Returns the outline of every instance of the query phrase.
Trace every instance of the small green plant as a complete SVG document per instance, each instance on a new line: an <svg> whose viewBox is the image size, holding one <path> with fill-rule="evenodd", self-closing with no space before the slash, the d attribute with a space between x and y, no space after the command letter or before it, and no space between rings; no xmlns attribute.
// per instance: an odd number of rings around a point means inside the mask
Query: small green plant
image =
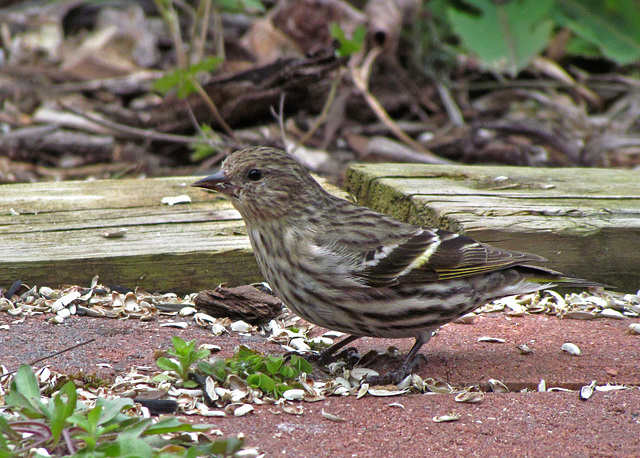
<svg viewBox="0 0 640 458"><path fill-rule="evenodd" d="M198 85L197 78L198 74L205 72L213 72L223 61L222 57L212 56L194 64L185 69L178 68L162 77L156 80L153 84L153 89L164 95L175 88L178 98L183 99L192 94L198 92Z"/></svg>
<svg viewBox="0 0 640 458"><path fill-rule="evenodd" d="M341 57L345 56L349 56L358 52L361 50L364 44L364 40L366 35L366 27L359 25L354 31L351 39L347 38L344 32L338 23L332 22L329 26L330 35L335 40L337 40L339 46L336 51L337 55Z"/></svg>
<svg viewBox="0 0 640 458"><path fill-rule="evenodd" d="M174 417L159 421L127 415L124 411L133 406L133 401L127 398L107 399L99 398L92 409L78 401L76 389L72 382L67 382L53 398L42 398L37 378L28 365L22 365L15 374L5 399L6 410L0 416L0 458L39 455L34 450L43 448L50 454L80 457L161 457L229 456L242 448L243 440L241 436L211 442L203 436L197 445L186 441L179 433L208 431L212 426L184 424ZM9 411L18 415L21 419L9 416ZM164 437L167 433L174 436L168 439Z"/></svg>
<svg viewBox="0 0 640 458"><path fill-rule="evenodd" d="M214 131L209 125L203 124L199 126L201 131L200 138L207 140L207 143L192 143L188 146L194 151L191 155L191 161L196 162L205 159L215 154L219 154L222 150L218 145L222 144L222 137Z"/></svg>
<svg viewBox="0 0 640 458"><path fill-rule="evenodd" d="M201 372L214 378L220 383L224 383L229 374L234 374L247 381L250 386L260 389L264 392L273 395L276 399L281 397L284 392L299 385L297 379L303 373L312 373L312 367L306 360L299 356L293 354L287 362L284 357L261 354L244 346L240 346L233 357L226 359L216 359L212 363L204 362L199 363L198 367Z"/></svg>
<svg viewBox="0 0 640 458"><path fill-rule="evenodd" d="M205 349L196 350L196 340L185 341L179 337L175 336L171 340L174 347L168 350L168 354L176 358L175 360L163 357L159 358L156 362L159 368L166 370L173 371L177 373L183 381L183 386L187 388L197 387L197 384L189 379L189 372L193 364L199 360L206 358L210 355L210 351Z"/></svg>

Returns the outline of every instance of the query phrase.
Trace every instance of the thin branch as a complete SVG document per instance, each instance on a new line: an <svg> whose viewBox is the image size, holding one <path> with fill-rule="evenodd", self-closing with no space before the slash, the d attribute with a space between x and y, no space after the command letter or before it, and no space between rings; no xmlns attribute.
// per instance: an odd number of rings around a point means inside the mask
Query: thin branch
<svg viewBox="0 0 640 458"><path fill-rule="evenodd" d="M272 115L278 122L279 127L281 135L283 145L286 145L287 141L286 138L286 134L284 124L284 103L286 95L283 91L280 95L279 101L278 112L275 112L273 106L270 106L270 111Z"/></svg>
<svg viewBox="0 0 640 458"><path fill-rule="evenodd" d="M190 79L196 89L198 93L204 101L207 106L220 126L230 138L239 143L240 143L236 137L233 131L230 127L224 120L218 109L213 101L206 92L200 83L192 76L190 76Z"/></svg>
<svg viewBox="0 0 640 458"><path fill-rule="evenodd" d="M438 157L414 140L403 131L397 125L375 97L371 93L368 88L369 77L372 65L381 52L381 48L377 47L369 52L364 61L360 67L350 66L350 73L356 87L364 97L370 107L376 115L387 127L393 134L403 142L416 150L429 157L436 163L451 163L451 161Z"/></svg>
<svg viewBox="0 0 640 458"><path fill-rule="evenodd" d="M62 107L77 115L103 126L107 127L117 132L123 133L135 138L141 138L151 140L190 144L191 143L208 143L208 139L178 135L162 133L150 130L131 127L114 122L92 113L86 112L70 105L60 102Z"/></svg>
<svg viewBox="0 0 640 458"><path fill-rule="evenodd" d="M326 120L336 95L338 86L342 78L342 72L340 68L337 74L333 81L326 101L320 114L312 126L296 144L292 151L295 151L300 146L305 144L309 139Z"/></svg>
<svg viewBox="0 0 640 458"><path fill-rule="evenodd" d="M32 366L38 363L48 359L59 355L64 353L95 341L95 337L88 340L77 344L59 351L53 353L43 357L39 358L28 363L29 366ZM0 380L6 377L15 373L17 371L13 371L0 375Z"/></svg>
<svg viewBox="0 0 640 458"><path fill-rule="evenodd" d="M461 113L459 108L452 97L450 92L445 85L440 82L436 82L436 86L438 93L448 115L451 122L454 126L464 126L464 119Z"/></svg>

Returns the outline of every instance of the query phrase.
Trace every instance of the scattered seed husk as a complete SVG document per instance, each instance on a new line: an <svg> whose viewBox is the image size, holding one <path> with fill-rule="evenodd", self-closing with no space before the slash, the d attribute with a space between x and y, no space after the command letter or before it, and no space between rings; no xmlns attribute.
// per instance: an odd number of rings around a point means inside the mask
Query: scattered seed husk
<svg viewBox="0 0 640 458"><path fill-rule="evenodd" d="M533 349L531 349L528 345L524 344L519 344L521 345L516 345L516 347L519 351L521 355L528 355L533 353Z"/></svg>
<svg viewBox="0 0 640 458"><path fill-rule="evenodd" d="M374 377L379 375L379 373L372 369L364 367L354 367L350 372L350 377L356 381L359 381L370 377Z"/></svg>
<svg viewBox="0 0 640 458"><path fill-rule="evenodd" d="M167 323L163 323L158 326L163 327L171 327L176 328L185 329L188 327L188 323L184 322L171 322Z"/></svg>
<svg viewBox="0 0 640 458"><path fill-rule="evenodd" d="M564 343L561 348L562 350L570 354L576 356L580 356L581 352L580 348L576 345L572 343Z"/></svg>
<svg viewBox="0 0 640 458"><path fill-rule="evenodd" d="M249 413L254 411L254 407L250 404L242 404L232 409L230 409L234 416L238 417L243 416ZM228 407L234 406L233 405L233 404L229 406Z"/></svg>
<svg viewBox="0 0 640 458"><path fill-rule="evenodd" d="M546 381L543 379L542 378L538 384L537 389L538 392L546 392L547 390L547 388Z"/></svg>
<svg viewBox="0 0 640 458"><path fill-rule="evenodd" d="M588 385L581 387L580 391L579 396L581 400L587 400L593 395L595 387L596 387L597 383L598 382L594 380Z"/></svg>
<svg viewBox="0 0 640 458"><path fill-rule="evenodd" d="M598 317L595 313L589 312L582 310L573 310L564 314L562 317L565 318L584 320L592 320Z"/></svg>
<svg viewBox="0 0 640 458"><path fill-rule="evenodd" d="M321 411L321 415L329 420L336 422L343 422L347 420L337 416L330 413L325 412L323 408Z"/></svg>
<svg viewBox="0 0 640 458"><path fill-rule="evenodd" d="M483 401L484 397L484 392L480 391L463 391L454 397L456 402L467 403L479 403Z"/></svg>
<svg viewBox="0 0 640 458"><path fill-rule="evenodd" d="M600 386L596 386L595 389L597 391L605 392L623 390L629 389L628 387L621 385L615 385L605 384L607 385Z"/></svg>
<svg viewBox="0 0 640 458"><path fill-rule="evenodd" d="M290 346L299 351L310 351L311 349L308 344L307 345L304 339L305 338L293 338L289 343Z"/></svg>
<svg viewBox="0 0 640 458"><path fill-rule="evenodd" d="M506 341L505 339L493 337L485 336L478 338L478 342L498 343L505 343Z"/></svg>
<svg viewBox="0 0 640 458"><path fill-rule="evenodd" d="M370 385L367 383L363 383L359 388L356 398L359 399L366 395L368 391Z"/></svg>
<svg viewBox="0 0 640 458"><path fill-rule="evenodd" d="M186 195L180 195L173 197L169 196L162 198L161 203L164 204L171 206L178 204L191 203L191 199L190 196Z"/></svg>
<svg viewBox="0 0 640 458"><path fill-rule="evenodd" d="M435 416L433 417L433 421L437 423L446 422L451 422L456 421L460 418L460 414L456 413L450 413L445 415Z"/></svg>
<svg viewBox="0 0 640 458"><path fill-rule="evenodd" d="M391 403L387 406L392 407L397 407L402 409L403 410L405 409L404 405L399 403Z"/></svg>
<svg viewBox="0 0 640 458"><path fill-rule="evenodd" d="M120 228L116 229L112 229L103 231L102 234L103 237L112 239L117 238L122 238L126 235L127 231L127 229L123 228Z"/></svg>
<svg viewBox="0 0 640 458"><path fill-rule="evenodd" d="M478 315L472 312L461 316L455 321L456 323L467 324L471 324L475 323L477 316Z"/></svg>
<svg viewBox="0 0 640 458"><path fill-rule="evenodd" d="M492 391L496 393L504 393L509 392L509 390L507 386L502 382L498 380L494 379L490 379L489 378L488 383Z"/></svg>
<svg viewBox="0 0 640 458"><path fill-rule="evenodd" d="M312 343L318 345L323 345L328 346L332 345L334 341L331 338L323 336L318 336L308 340Z"/></svg>
<svg viewBox="0 0 640 458"><path fill-rule="evenodd" d="M397 358L401 353L399 349L397 347L393 346L389 346L386 350L384 354L392 358Z"/></svg>
<svg viewBox="0 0 640 458"><path fill-rule="evenodd" d="M197 309L194 307L187 306L180 308L179 312L178 312L180 316L189 316L194 315L197 313Z"/></svg>
<svg viewBox="0 0 640 458"><path fill-rule="evenodd" d="M628 329L631 334L640 334L640 323L633 323L629 325Z"/></svg>
<svg viewBox="0 0 640 458"><path fill-rule="evenodd" d="M213 335L218 336L226 332L227 332L227 330L225 326L219 323L213 323L211 326L211 330Z"/></svg>
<svg viewBox="0 0 640 458"><path fill-rule="evenodd" d="M241 320L237 320L239 321L232 322L230 326L230 329L235 332L244 332L244 333L248 332L254 328L253 326L246 322Z"/></svg>
<svg viewBox="0 0 640 458"><path fill-rule="evenodd" d="M298 401L303 399L305 395L305 391L301 389L294 389L296 388L285 391L283 394L283 398L290 401Z"/></svg>
<svg viewBox="0 0 640 458"><path fill-rule="evenodd" d="M434 393L447 394L451 393L455 391L452 386L445 382L441 380L437 381L431 378L429 378L424 381L425 388Z"/></svg>
<svg viewBox="0 0 640 458"><path fill-rule="evenodd" d="M288 414L293 415L303 415L304 413L304 409L303 405L298 403L295 404L293 403L288 402L281 405L282 411Z"/></svg>
<svg viewBox="0 0 640 458"><path fill-rule="evenodd" d="M620 312L611 308L605 308L600 312L600 316L614 319L621 320L625 319L625 316Z"/></svg>
<svg viewBox="0 0 640 458"><path fill-rule="evenodd" d="M385 387L379 387L377 388L368 388L368 394L375 396L381 397L390 396L397 396L408 392L408 389L401 390L393 389L395 387L388 389L383 388Z"/></svg>
<svg viewBox="0 0 640 458"><path fill-rule="evenodd" d="M347 334L337 331L328 331L323 334L324 337L333 338L337 338L345 336Z"/></svg>

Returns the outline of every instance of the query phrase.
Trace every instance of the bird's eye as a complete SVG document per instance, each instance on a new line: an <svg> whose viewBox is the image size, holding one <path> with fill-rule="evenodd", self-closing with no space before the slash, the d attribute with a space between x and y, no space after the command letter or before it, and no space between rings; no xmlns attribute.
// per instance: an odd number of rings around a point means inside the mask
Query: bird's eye
<svg viewBox="0 0 640 458"><path fill-rule="evenodd" d="M257 181L261 179L263 175L261 170L256 169L252 169L247 173L247 177L252 181Z"/></svg>

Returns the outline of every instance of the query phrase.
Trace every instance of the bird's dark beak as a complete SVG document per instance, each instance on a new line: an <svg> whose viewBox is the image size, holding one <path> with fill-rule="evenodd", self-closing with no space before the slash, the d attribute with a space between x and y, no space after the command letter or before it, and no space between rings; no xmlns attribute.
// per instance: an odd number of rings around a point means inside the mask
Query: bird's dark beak
<svg viewBox="0 0 640 458"><path fill-rule="evenodd" d="M194 187L199 187L212 190L229 195L235 196L237 193L237 186L234 186L229 179L225 175L223 170L221 170L216 173L212 175L206 177L190 185Z"/></svg>

